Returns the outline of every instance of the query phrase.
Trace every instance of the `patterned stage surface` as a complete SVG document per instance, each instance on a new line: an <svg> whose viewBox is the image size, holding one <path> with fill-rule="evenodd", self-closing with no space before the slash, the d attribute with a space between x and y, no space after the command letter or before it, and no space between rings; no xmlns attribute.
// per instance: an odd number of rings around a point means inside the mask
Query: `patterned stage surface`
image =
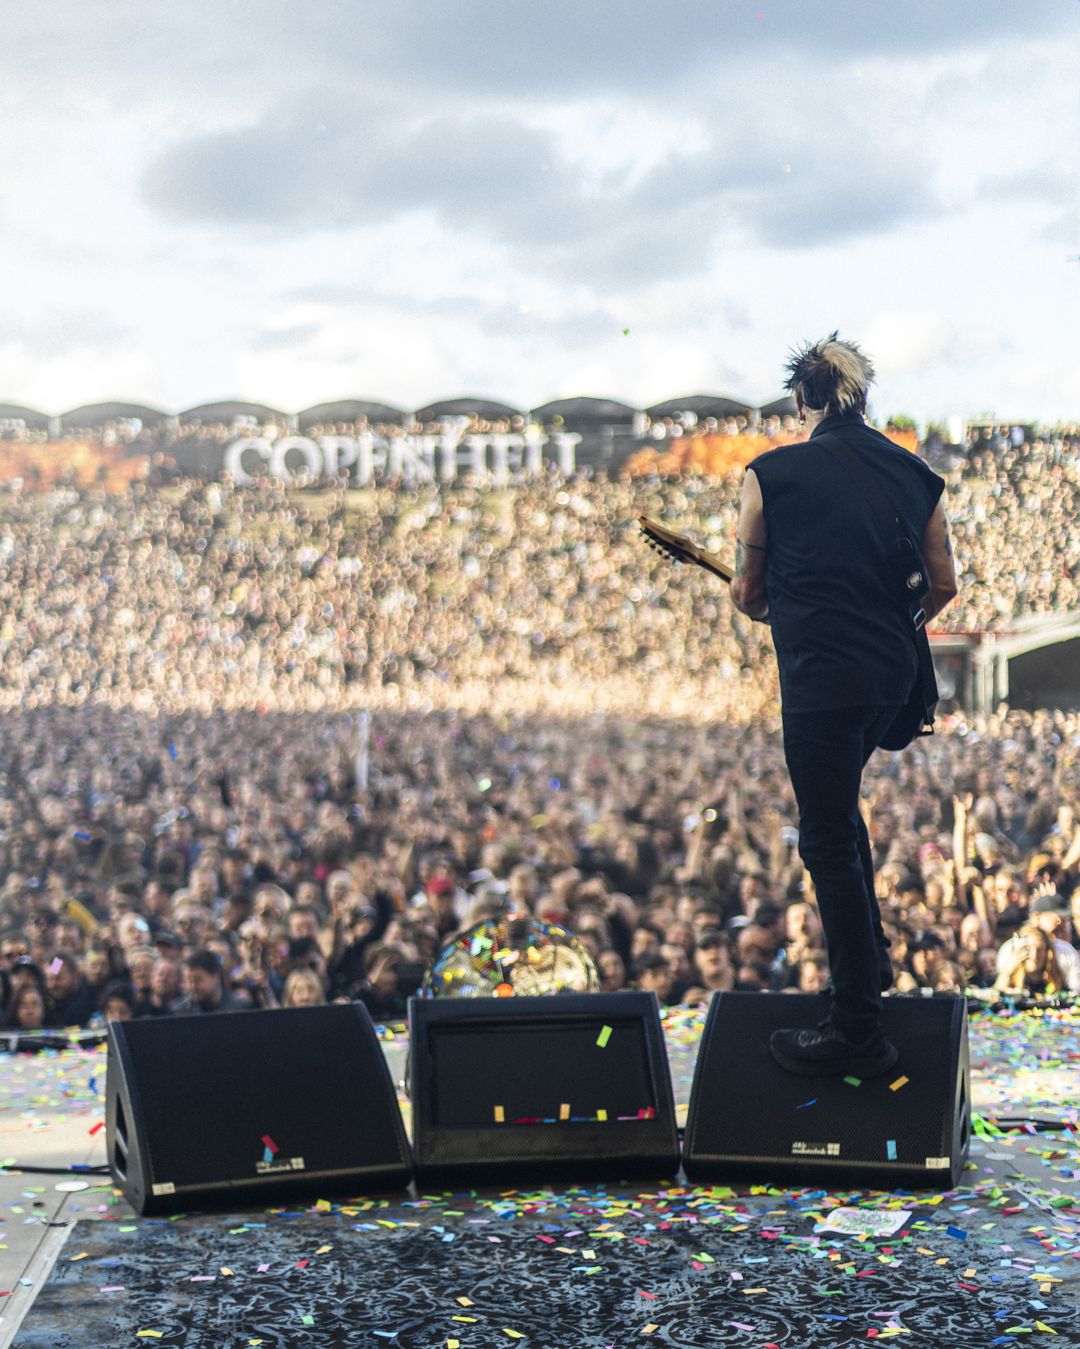
<svg viewBox="0 0 1080 1349"><path fill-rule="evenodd" d="M617 1349L637 1345L811 1349L895 1338L942 1348L1022 1343L1028 1335L1080 1346L1080 1085L1080 1011L971 1015L972 1097L979 1127L961 1187L948 1193L792 1190L768 1185L691 1187L672 1183L439 1192L312 1202L308 1207L139 1220L101 1180L17 1173L13 1166L103 1161L104 1049L0 1057L3 1243L0 1253L0 1343L30 1349L149 1344L213 1347L395 1345L405 1349L480 1349L517 1344L555 1349ZM678 1009L664 1017L677 1099L685 1109L703 1017ZM892 1234L846 1235L820 1230L831 1211L852 1208L862 1226L904 1219ZM997 1132L980 1124L995 1115L1057 1121L1064 1128ZM384 1043L395 1079L402 1077L404 1038L389 1035ZM87 1185L77 1192L54 1188L67 1182Z"/></svg>

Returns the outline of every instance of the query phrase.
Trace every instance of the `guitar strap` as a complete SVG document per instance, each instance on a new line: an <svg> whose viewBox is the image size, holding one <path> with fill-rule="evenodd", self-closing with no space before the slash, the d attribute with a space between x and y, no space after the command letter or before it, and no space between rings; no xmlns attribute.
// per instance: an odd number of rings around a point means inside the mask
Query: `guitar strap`
<svg viewBox="0 0 1080 1349"><path fill-rule="evenodd" d="M841 467L846 469L869 507L872 520L888 562L899 552L916 560L922 566L921 551L909 537L900 517L891 504L876 477L862 459L858 451L845 443L842 437L827 433L814 439ZM923 610L911 611L912 615L912 634L918 660L918 675L907 705L897 720L897 736L903 738L902 724L910 726L910 734L904 743L917 736L933 734L936 705L939 697L932 657L924 624L920 619ZM885 748L901 748L886 739L882 743ZM895 537L891 552L888 543L890 529ZM847 453L842 456L836 451L839 444Z"/></svg>

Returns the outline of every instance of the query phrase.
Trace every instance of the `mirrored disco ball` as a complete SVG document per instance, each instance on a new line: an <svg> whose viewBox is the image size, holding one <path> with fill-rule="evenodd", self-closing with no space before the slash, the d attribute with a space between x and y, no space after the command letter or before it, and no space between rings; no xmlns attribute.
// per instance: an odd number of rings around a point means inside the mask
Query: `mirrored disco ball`
<svg viewBox="0 0 1080 1349"><path fill-rule="evenodd" d="M599 976L587 949L570 933L558 925L542 922L524 914L487 919L468 929L440 952L423 982L422 995L433 997L501 997L599 991Z"/></svg>

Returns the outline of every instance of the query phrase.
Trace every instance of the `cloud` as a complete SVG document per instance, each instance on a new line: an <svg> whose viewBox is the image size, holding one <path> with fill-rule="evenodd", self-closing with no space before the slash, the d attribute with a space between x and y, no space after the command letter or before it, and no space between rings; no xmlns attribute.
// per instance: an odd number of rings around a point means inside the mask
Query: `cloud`
<svg viewBox="0 0 1080 1349"><path fill-rule="evenodd" d="M991 197L999 200L1036 201L1054 205L1065 205L1076 201L1078 196L1076 185L1070 176L1063 174L1060 168L1048 164L1037 167L1030 166L1018 171L987 174L982 179L979 190L981 197Z"/></svg>
<svg viewBox="0 0 1080 1349"><path fill-rule="evenodd" d="M266 352L282 350L291 350L304 345L320 331L320 325L316 323L300 323L280 328L267 330L252 337L247 345L252 352Z"/></svg>
<svg viewBox="0 0 1080 1349"><path fill-rule="evenodd" d="M474 98L479 88L533 103L572 91L583 93L607 89L670 90L704 74L720 91L731 71L750 62L765 71L764 84L768 88L768 63L785 54L802 53L819 65L823 82L828 81L831 66L853 56L901 57L981 49L1003 38L1029 38L1078 26L1074 0L1042 0L1036 5L987 5L984 0L916 0L868 7L866 0L831 0L828 5L807 4L805 0L754 0L745 4L718 4L716 0L587 0L498 0L409 0L319 0L299 8L290 0L242 0L231 7L237 29L244 28L247 60L258 59L270 33L287 32L290 55L298 67L375 79L398 64L405 52L411 87L430 80Z"/></svg>
<svg viewBox="0 0 1080 1349"><path fill-rule="evenodd" d="M100 384L173 405L232 390L297 405L359 382L408 402L448 387L564 388L592 369L633 402L658 361L646 341L689 345L736 360L731 387L772 395L787 331L811 336L838 323L861 335L878 310L951 317L959 329L942 344L933 323L901 322L897 356L920 400L982 400L1007 358L974 349L969 369L956 359L965 332L997 330L1019 313L1035 354L1068 349L1080 238L1072 52L1080 26L1077 0L1045 0L1027 7L979 3L753 0L740 7L709 0L544 0L308 0L197 0L160 10L136 0L56 0L0 11L0 35L20 57L4 80L14 119L0 162L20 207L0 223L9 254L8 310L24 316L7 348L27 388L44 388L43 371L78 388L45 401L80 402L91 369ZM138 330L111 346L105 312Z"/></svg>
<svg viewBox="0 0 1080 1349"><path fill-rule="evenodd" d="M307 99L285 101L252 126L195 135L167 147L145 168L141 183L143 199L156 211L177 222L267 227L270 231L335 229L383 224L406 212L434 212L450 227L527 234L538 227L534 222L542 200L580 200L580 176L557 153L554 136L508 115L487 112L469 116L402 117L399 103L346 93L322 101L314 111Z"/></svg>
<svg viewBox="0 0 1080 1349"><path fill-rule="evenodd" d="M287 128L265 124L241 129L202 134L174 144L148 165L142 176L141 189L144 202L175 221L274 225L314 223L323 209L312 189L325 165L317 144L310 144L311 130L296 125Z"/></svg>
<svg viewBox="0 0 1080 1349"><path fill-rule="evenodd" d="M485 87L541 99L555 91L669 87L705 73L720 91L728 74L739 64L762 63L765 90L769 89L768 63L784 53L801 53L818 62L823 84L829 79L829 66L850 57L882 54L893 57L976 49L1008 36L1027 38L1077 25L1076 5L1069 0L1041 0L1038 5L986 5L983 0L906 0L905 4L867 6L866 0L831 0L828 5L808 5L805 0L757 0L753 3L718 5L715 0L680 0L660 5L651 0L546 0L542 5L533 0L457 0L450 6L443 0L385 0L367 7L368 22L345 37L341 50L371 54L369 33L374 29L381 47L408 47L410 76L437 79L441 85L473 91L481 81Z"/></svg>
<svg viewBox="0 0 1080 1349"><path fill-rule="evenodd" d="M943 372L960 373L970 369L987 369L1016 359L1020 347L1008 329L990 330L978 329L940 311L927 310L892 310L879 312L867 323L862 337L866 350L871 352L878 370L887 373L890 382L909 376L922 377Z"/></svg>
<svg viewBox="0 0 1080 1349"><path fill-rule="evenodd" d="M327 311L332 315L345 311L356 322L370 322L375 316L391 313L429 321L449 319L460 326L472 326L486 338L542 344L547 348L577 349L617 336L625 325L611 307L599 305L565 305L555 311L530 303L493 302L475 294L462 292L426 298L360 285L337 285L318 283L293 289L282 297L284 303ZM320 325L313 322L282 330L286 332L318 330Z"/></svg>
<svg viewBox="0 0 1080 1349"><path fill-rule="evenodd" d="M805 177L794 181L790 190L759 193L747 214L758 242L790 249L803 249L868 236L884 236L906 225L938 215L943 210L932 192L924 186L914 165L896 165L893 173L868 166L863 173L833 172L806 181Z"/></svg>
<svg viewBox="0 0 1080 1349"><path fill-rule="evenodd" d="M732 88L730 99L705 125L688 112L686 140L693 152L674 144L641 173L632 159L601 174L572 157L573 134L529 123L510 110L431 114L402 108L368 91L339 93L314 107L307 98L289 98L249 127L198 134L166 147L142 176L143 199L174 223L254 228L270 241L292 233L378 227L412 214L432 219L448 241L468 237L502 248L508 260L526 273L606 291L707 272L723 240L796 250L893 229L942 210L930 184L934 167L923 144L907 145L892 116L869 121L847 106L843 87L823 92L814 118L792 125L782 104L767 102L749 114L745 88ZM580 139L587 139L592 108L578 110Z"/></svg>
<svg viewBox="0 0 1080 1349"><path fill-rule="evenodd" d="M117 347L131 337L132 329L100 309L66 309L54 308L34 318L5 317L0 339L5 344L16 344L30 354L46 359L64 357L79 351L108 349Z"/></svg>
<svg viewBox="0 0 1080 1349"><path fill-rule="evenodd" d="M81 82L123 72L122 97L148 97L166 76L187 90L232 84L253 91L272 82L384 84L410 100L427 81L474 97L480 89L535 102L571 90L686 88L688 79L705 74L720 88L732 70L751 62L764 68L779 55L798 51L821 63L823 81L832 66L851 56L905 56L976 50L1004 38L1026 39L1077 27L1074 0L1041 0L1036 4L986 4L984 0L916 0L868 7L867 0L831 0L828 5L807 4L805 0L753 0L743 4L718 4L716 0L543 0L408 0L308 0L189 0L184 6L148 7L139 0L115 0L91 6L83 0L51 0L47 7L7 5L0 16L0 31L9 50L19 51L18 68L38 80L62 67L65 77Z"/></svg>
<svg viewBox="0 0 1080 1349"><path fill-rule="evenodd" d="M594 307L577 309L558 315L548 315L534 311L530 306L504 306L499 308L482 309L476 316L478 327L487 337L531 343L541 343L553 349L578 350L607 341L619 332L618 320L609 309Z"/></svg>
<svg viewBox="0 0 1080 1349"><path fill-rule="evenodd" d="M912 373L923 373L937 362L956 338L955 326L946 316L935 312L892 311L879 314L867 327L863 341L879 369L887 370L891 378Z"/></svg>
<svg viewBox="0 0 1080 1349"><path fill-rule="evenodd" d="M1075 265L1075 257L1080 251L1080 209L1075 210L1071 209L1057 214L1042 222L1035 232L1035 236L1044 242L1062 247L1068 251L1062 255Z"/></svg>

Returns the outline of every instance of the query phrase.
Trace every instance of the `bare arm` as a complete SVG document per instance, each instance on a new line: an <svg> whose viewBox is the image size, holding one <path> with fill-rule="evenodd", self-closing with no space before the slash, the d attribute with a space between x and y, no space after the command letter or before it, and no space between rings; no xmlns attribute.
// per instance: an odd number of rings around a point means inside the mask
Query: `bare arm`
<svg viewBox="0 0 1080 1349"><path fill-rule="evenodd" d="M737 785L733 782L730 787L727 800L729 824L728 835L730 841L736 848L745 846L748 841L741 794Z"/></svg>
<svg viewBox="0 0 1080 1349"><path fill-rule="evenodd" d="M924 531L921 549L927 569L930 590L922 602L927 621L938 614L958 593L958 584L948 527L943 505L940 499Z"/></svg>
<svg viewBox="0 0 1080 1349"><path fill-rule="evenodd" d="M996 918L987 902L986 895L982 884L973 878L969 886L972 902L972 909L982 920L990 933L994 934L996 926Z"/></svg>
<svg viewBox="0 0 1080 1349"><path fill-rule="evenodd" d="M735 574L731 582L731 594L736 607L752 619L767 622L769 609L764 580L766 551L766 529L760 484L755 473L748 469L743 482L737 540Z"/></svg>
<svg viewBox="0 0 1080 1349"><path fill-rule="evenodd" d="M349 943L349 931L343 905L336 900L332 900L332 923L329 933L325 929L319 933L320 946L328 966L334 966L339 962Z"/></svg>
<svg viewBox="0 0 1080 1349"><path fill-rule="evenodd" d="M701 876L704 853L704 845L707 826L703 810L699 814L698 821L691 833L685 861L684 868L687 878L696 878Z"/></svg>
<svg viewBox="0 0 1080 1349"><path fill-rule="evenodd" d="M967 830L968 811L973 799L969 793L962 795L953 795L954 820L952 838L952 854L954 885L954 902L963 907L967 907L966 872L969 864Z"/></svg>

